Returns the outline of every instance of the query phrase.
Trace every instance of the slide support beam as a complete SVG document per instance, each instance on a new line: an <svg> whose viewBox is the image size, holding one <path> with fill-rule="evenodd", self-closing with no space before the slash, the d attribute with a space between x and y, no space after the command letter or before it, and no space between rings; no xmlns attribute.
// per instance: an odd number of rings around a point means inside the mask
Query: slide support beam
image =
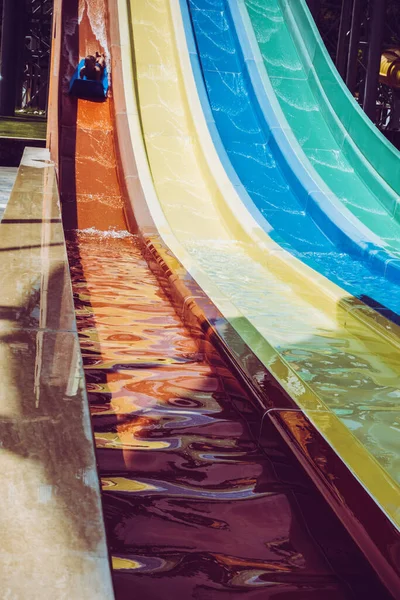
<svg viewBox="0 0 400 600"><path fill-rule="evenodd" d="M370 25L370 37L366 78L364 102L364 111L374 123L376 120L376 102L378 90L380 62L381 62L382 46L384 31L386 8L386 0L371 0L372 4L372 9Z"/></svg>

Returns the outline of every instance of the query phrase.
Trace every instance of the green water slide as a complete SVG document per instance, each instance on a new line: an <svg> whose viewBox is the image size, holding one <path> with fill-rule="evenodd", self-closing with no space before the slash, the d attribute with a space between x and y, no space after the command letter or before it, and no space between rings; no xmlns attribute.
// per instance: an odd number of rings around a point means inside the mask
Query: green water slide
<svg viewBox="0 0 400 600"><path fill-rule="evenodd" d="M307 169L319 187L327 194L333 194L372 232L380 239L380 244L388 253L388 261L397 263L400 256L400 154L384 137L363 112L348 90L336 69L326 49L304 0L244 0L252 24L267 74L289 128L295 136L298 150Z"/></svg>

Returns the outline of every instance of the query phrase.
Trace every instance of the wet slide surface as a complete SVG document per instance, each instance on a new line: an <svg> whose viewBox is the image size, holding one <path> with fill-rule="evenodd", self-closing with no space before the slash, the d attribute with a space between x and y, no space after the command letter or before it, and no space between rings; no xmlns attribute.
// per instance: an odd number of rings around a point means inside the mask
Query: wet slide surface
<svg viewBox="0 0 400 600"><path fill-rule="evenodd" d="M311 420L394 523L398 523L398 470L397 437L400 352L395 330L392 338L375 329L343 306L348 295L295 260L258 229L255 222L248 226L249 216L228 182L211 142L203 115L196 108L196 99L190 83L191 73L189 58L185 63L184 33L176 3L165 0L150 2L130 0L131 32L134 46L138 101L143 136L155 191L161 208L189 266L205 282L203 288L241 337Z"/></svg>
<svg viewBox="0 0 400 600"><path fill-rule="evenodd" d="M183 326L142 256L135 238L121 233L119 238L103 233L79 232L68 244L77 319L103 491L103 502L117 600L132 600L138 596L151 600L174 597L205 599L243 597L263 600L284 595L299 600L361 598L372 591L382 600L386 595L371 577L371 572L347 535L272 430L267 434L267 451L262 451L252 439L246 421L234 410L237 404L247 407L249 421L259 417L252 413L251 401L202 335L194 339Z"/></svg>
<svg viewBox="0 0 400 600"><path fill-rule="evenodd" d="M182 325L140 253L136 239L125 231L113 147L113 132L109 101L101 105L71 99L62 92L60 155L61 190L78 327L94 429L104 500L105 517L117 599L134 599L139 594L152 600L175 594L183 598L230 598L241 594L256 599L288 594L299 599L335 599L363 597L371 589L382 600L386 596L351 541L273 432L269 433L269 450L263 453L251 439L246 422L233 410L236 403L247 406L249 421L253 418L250 401L204 338L193 338ZM70 3L64 3L63 29L69 53L77 46L77 38L87 40L91 52L96 51L92 24L84 8L80 25ZM95 17L105 23L105 7L99 3ZM69 73L71 54L62 63ZM101 161L108 156L107 168Z"/></svg>
<svg viewBox="0 0 400 600"><path fill-rule="evenodd" d="M282 247L344 289L374 305L378 303L392 312L391 317L400 321L400 297L398 285L378 275L368 267L368 258L354 257L335 245L316 224L304 208L304 201L297 196L295 176L289 177L284 174L280 164L282 160L271 143L271 131L261 112L248 72L248 63L244 60L228 3L205 0L190 0L189 7L204 78L214 120L230 160L245 189L266 220L270 236ZM286 63L282 61L281 70L284 76L288 76ZM317 109L304 102L304 111ZM305 121L302 115L297 128ZM268 54L269 63L273 62L272 55ZM335 172L340 178L340 169ZM352 190L347 190L350 197Z"/></svg>

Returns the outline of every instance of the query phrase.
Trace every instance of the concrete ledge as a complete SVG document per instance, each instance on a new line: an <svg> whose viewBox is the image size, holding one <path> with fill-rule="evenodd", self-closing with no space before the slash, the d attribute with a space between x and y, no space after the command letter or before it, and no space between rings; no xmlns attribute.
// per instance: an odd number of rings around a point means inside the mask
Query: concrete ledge
<svg viewBox="0 0 400 600"><path fill-rule="evenodd" d="M42 139L16 138L3 137L0 136L0 166L18 167L22 159L24 153L24 149L29 146L30 147L45 148L46 141Z"/></svg>
<svg viewBox="0 0 400 600"><path fill-rule="evenodd" d="M0 221L1 221L5 208L8 202L9 197L17 175L17 168L13 167L0 167Z"/></svg>
<svg viewBox="0 0 400 600"><path fill-rule="evenodd" d="M2 583L2 597L18 600L28 598L71 598L104 600L113 598L111 575L103 521L100 492L85 384L75 319L71 285L54 168L47 149L26 148L0 228L0 370L2 384L0 388L0 465L2 497L2 509L0 515L0 579Z"/></svg>

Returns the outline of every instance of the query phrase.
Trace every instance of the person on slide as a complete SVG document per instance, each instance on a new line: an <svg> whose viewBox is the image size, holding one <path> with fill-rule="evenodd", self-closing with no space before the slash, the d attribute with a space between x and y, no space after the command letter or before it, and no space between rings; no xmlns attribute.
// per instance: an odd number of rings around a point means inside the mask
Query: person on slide
<svg viewBox="0 0 400 600"><path fill-rule="evenodd" d="M80 70L80 78L82 79L86 77L87 80L101 81L104 71L106 65L105 60L105 54L100 55L97 51L96 56L88 55L85 59L84 67Z"/></svg>

